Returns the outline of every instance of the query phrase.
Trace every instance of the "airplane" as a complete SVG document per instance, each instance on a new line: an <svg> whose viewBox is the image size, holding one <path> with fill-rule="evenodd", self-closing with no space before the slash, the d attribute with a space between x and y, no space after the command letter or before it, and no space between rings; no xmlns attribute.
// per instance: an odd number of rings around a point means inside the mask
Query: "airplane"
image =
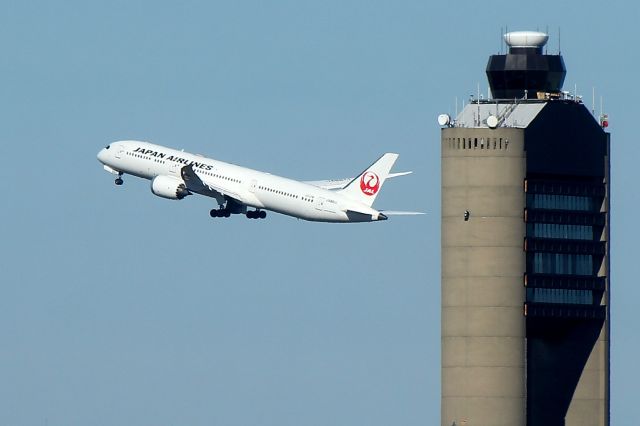
<svg viewBox="0 0 640 426"><path fill-rule="evenodd" d="M387 152L355 178L334 180L303 182L282 177L147 142L131 140L110 143L96 155L106 171L116 176L115 185L123 185L123 173L150 180L152 193L160 197L173 200L180 200L192 194L198 194L215 198L219 207L210 211L210 217L228 217L232 214L242 214L251 219L265 219L267 210L310 221L325 222L369 222L386 220L390 214L400 215L423 214L418 212L393 212L376 210L372 206L386 179L409 174L412 172L389 173L399 155Z"/></svg>

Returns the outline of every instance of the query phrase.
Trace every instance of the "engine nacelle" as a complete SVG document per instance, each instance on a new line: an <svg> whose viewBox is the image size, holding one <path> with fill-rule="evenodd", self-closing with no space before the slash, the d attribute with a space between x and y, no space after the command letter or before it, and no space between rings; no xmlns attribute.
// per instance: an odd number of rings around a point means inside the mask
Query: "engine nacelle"
<svg viewBox="0 0 640 426"><path fill-rule="evenodd" d="M183 181L173 176L162 176L162 175L154 178L151 182L151 190L154 195L168 199L179 200L191 194L187 189Z"/></svg>

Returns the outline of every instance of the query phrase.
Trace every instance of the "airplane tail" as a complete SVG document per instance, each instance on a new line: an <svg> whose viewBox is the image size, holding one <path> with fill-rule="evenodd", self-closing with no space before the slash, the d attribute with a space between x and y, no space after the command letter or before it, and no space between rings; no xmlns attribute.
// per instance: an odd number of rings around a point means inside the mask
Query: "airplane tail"
<svg viewBox="0 0 640 426"><path fill-rule="evenodd" d="M342 189L339 192L357 201L370 206L372 205L384 182L387 178L392 167L399 155L394 153L386 153L357 177L355 178Z"/></svg>

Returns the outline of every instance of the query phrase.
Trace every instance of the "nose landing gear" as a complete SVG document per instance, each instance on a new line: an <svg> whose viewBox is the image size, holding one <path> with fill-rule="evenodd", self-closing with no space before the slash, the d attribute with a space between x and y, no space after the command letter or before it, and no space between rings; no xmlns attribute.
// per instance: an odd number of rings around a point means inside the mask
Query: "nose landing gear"
<svg viewBox="0 0 640 426"><path fill-rule="evenodd" d="M115 185L119 186L123 184L124 182L121 176L122 176L122 173L120 172L115 180Z"/></svg>

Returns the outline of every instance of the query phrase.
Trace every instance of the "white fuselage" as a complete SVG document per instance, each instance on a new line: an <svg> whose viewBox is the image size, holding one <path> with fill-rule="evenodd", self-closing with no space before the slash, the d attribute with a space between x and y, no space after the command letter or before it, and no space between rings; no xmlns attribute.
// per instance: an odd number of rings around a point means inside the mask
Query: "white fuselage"
<svg viewBox="0 0 640 426"><path fill-rule="evenodd" d="M336 222L361 222L387 219L384 215L369 206L351 199L337 191L325 189L306 183L219 161L209 158L145 142L131 141L122 141L113 143L99 152L98 158L109 170L116 173L120 172L151 180L159 176L170 176L181 180L181 168L193 163L193 170L204 183L245 206L268 210L311 221Z"/></svg>

